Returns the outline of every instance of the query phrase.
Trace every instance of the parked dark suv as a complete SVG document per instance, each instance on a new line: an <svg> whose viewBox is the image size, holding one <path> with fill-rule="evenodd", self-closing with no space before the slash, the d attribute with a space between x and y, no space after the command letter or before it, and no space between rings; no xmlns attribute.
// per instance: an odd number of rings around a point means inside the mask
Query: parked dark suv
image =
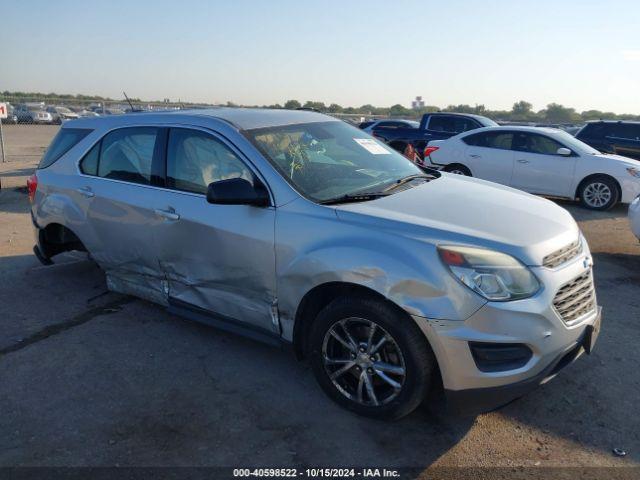
<svg viewBox="0 0 640 480"><path fill-rule="evenodd" d="M612 153L640 160L640 122L626 121L594 121L588 123L576 134L576 138L598 150L605 153Z"/></svg>

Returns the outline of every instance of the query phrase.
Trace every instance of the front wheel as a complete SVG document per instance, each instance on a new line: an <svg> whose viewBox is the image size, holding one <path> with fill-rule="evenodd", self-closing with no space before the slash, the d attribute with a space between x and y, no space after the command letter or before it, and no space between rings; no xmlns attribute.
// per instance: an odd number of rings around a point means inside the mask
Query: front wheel
<svg viewBox="0 0 640 480"><path fill-rule="evenodd" d="M334 301L321 311L312 327L310 341L312 366L316 377L323 390L337 403L361 415L378 418L396 419L408 414L418 406L427 394L436 362L433 354L424 335L415 323L407 316L382 300L360 297L344 297Z"/></svg>
<svg viewBox="0 0 640 480"><path fill-rule="evenodd" d="M618 202L619 196L619 192L615 181L609 177L603 176L597 176L583 182L579 190L579 194L582 205L589 209L602 211L610 209Z"/></svg>

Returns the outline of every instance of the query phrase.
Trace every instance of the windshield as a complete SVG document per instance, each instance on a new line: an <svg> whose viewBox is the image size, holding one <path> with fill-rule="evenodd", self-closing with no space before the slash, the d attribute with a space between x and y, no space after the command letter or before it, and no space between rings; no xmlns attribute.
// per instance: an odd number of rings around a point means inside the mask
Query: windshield
<svg viewBox="0 0 640 480"><path fill-rule="evenodd" d="M410 175L418 175L423 173L416 165L394 150L363 132L341 121L302 124L247 130L245 134L277 169L284 178L306 197L317 202L321 202L354 194L380 192L385 188Z"/></svg>
<svg viewBox="0 0 640 480"><path fill-rule="evenodd" d="M586 154L595 155L601 153L595 149L583 142L579 140L570 134L564 131L558 131L554 133L555 137L561 142L565 144L569 148L579 153Z"/></svg>

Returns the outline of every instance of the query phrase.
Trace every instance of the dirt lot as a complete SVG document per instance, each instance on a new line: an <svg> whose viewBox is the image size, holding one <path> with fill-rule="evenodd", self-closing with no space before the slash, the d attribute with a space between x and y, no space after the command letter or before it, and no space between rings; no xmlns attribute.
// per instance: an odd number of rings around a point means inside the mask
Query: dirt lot
<svg viewBox="0 0 640 480"><path fill-rule="evenodd" d="M0 349L0 466L134 466L273 466L306 465L315 466L364 465L418 467L441 466L631 466L640 464L640 354L640 246L628 229L625 206L606 213L591 213L571 203L562 203L579 222L593 249L599 300L604 310L604 328L593 356L585 356L535 392L498 411L473 418L459 418L423 409L396 423L377 422L349 414L328 400L316 384L308 365L297 363L288 352L180 319L145 301L107 293L102 273L82 256L67 254L53 267L42 267L31 253L33 242L26 195L21 189L56 127L5 126L8 162L0 166ZM615 447L628 451L623 459L611 454Z"/></svg>

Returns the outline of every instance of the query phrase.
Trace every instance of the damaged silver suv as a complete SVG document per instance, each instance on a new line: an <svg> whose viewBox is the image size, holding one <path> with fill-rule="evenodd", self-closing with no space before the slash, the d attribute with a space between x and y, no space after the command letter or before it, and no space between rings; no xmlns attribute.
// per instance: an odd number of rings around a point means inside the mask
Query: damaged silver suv
<svg viewBox="0 0 640 480"><path fill-rule="evenodd" d="M360 130L328 116L308 111L220 109L125 115L65 122L28 184L37 243L34 252L44 263L65 250L86 250L106 274L108 288L165 305L172 313L271 342L292 344L299 357L309 359L321 387L335 401L358 414L395 419L414 410L440 383L452 408L475 413L507 403L555 375L563 367L594 347L600 324L589 247L569 213L549 201L493 183L422 169Z"/></svg>

